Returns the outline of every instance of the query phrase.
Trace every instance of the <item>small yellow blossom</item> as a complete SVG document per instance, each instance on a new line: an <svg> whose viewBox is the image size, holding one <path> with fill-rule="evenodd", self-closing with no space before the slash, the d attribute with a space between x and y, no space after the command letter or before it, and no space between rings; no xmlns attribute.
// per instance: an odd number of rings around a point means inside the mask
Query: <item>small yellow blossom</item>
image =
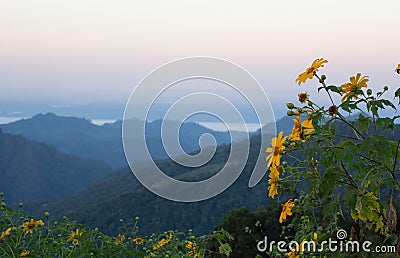
<svg viewBox="0 0 400 258"><path fill-rule="evenodd" d="M400 74L400 65L399 63L396 69L395 68L396 73Z"/></svg>
<svg viewBox="0 0 400 258"><path fill-rule="evenodd" d="M302 133L301 137L304 142L305 140L305 136L309 135L310 134L314 131L314 127L313 126L312 121L311 119L307 119L302 123L301 127L302 129Z"/></svg>
<svg viewBox="0 0 400 258"><path fill-rule="evenodd" d="M367 82L369 81L368 76L365 76L361 77L361 73L357 73L356 77L355 75L350 77L350 82L346 83L341 86L342 90L343 96L341 101L343 102L346 100L350 97L356 99L358 99L358 95L356 92L362 88L367 86Z"/></svg>
<svg viewBox="0 0 400 258"><path fill-rule="evenodd" d="M279 166L280 164L281 154L285 149L284 142L286 141L287 137L288 136L283 137L283 131L281 131L278 136L278 137L272 139L271 142L272 147L271 147L266 150L266 152L271 154L267 155L266 159L268 162L267 166L270 167L271 165L275 165Z"/></svg>
<svg viewBox="0 0 400 258"><path fill-rule="evenodd" d="M30 253L30 251L25 251L23 252L18 256L23 257L27 257Z"/></svg>
<svg viewBox="0 0 400 258"><path fill-rule="evenodd" d="M268 188L269 192L268 196L270 196L271 198L275 198L273 197L278 194L278 187L277 183L279 179L279 172L276 166L271 166L270 169L269 179L270 178L268 181L269 185Z"/></svg>
<svg viewBox="0 0 400 258"><path fill-rule="evenodd" d="M188 241L186 245L186 248L191 250L188 253L186 253L194 258L199 258L201 257L199 252L198 252L196 243L194 243L190 241Z"/></svg>
<svg viewBox="0 0 400 258"><path fill-rule="evenodd" d="M34 221L36 220L32 219L31 220L24 223L23 222L23 226L22 226L24 230L30 233L32 233L32 230L35 228L39 226L43 226L44 224L42 220Z"/></svg>
<svg viewBox="0 0 400 258"><path fill-rule="evenodd" d="M143 238L138 237L136 238L135 238L132 240L135 244L140 245L142 245L144 242Z"/></svg>
<svg viewBox="0 0 400 258"><path fill-rule="evenodd" d="M173 236L172 232L170 232L169 237L161 239L157 244L153 246L153 250L154 250L158 249L167 244L171 241Z"/></svg>
<svg viewBox="0 0 400 258"><path fill-rule="evenodd" d="M319 58L315 60L314 60L311 66L306 69L306 71L299 75L296 81L298 84L299 86L302 82L303 83L308 79L312 79L312 76L313 78L315 72L317 72L320 67L324 67L324 63L326 63L329 61L322 59L324 58Z"/></svg>
<svg viewBox="0 0 400 258"><path fill-rule="evenodd" d="M298 114L294 120L293 118L294 125L292 131L293 132L289 135L288 139L293 140L293 141L300 140L301 126L300 117Z"/></svg>
<svg viewBox="0 0 400 258"><path fill-rule="evenodd" d="M1 233L0 238L0 242L2 242L6 236L8 236L10 234L11 228L6 229L4 232Z"/></svg>
<svg viewBox="0 0 400 258"><path fill-rule="evenodd" d="M79 232L79 230L77 227L75 231L71 231L69 238L68 237L67 242L72 242L72 244L76 245L80 244L79 243L77 238L81 236L82 236L83 232Z"/></svg>
<svg viewBox="0 0 400 258"><path fill-rule="evenodd" d="M299 258L300 256L296 251L292 251L288 253L287 254L288 258Z"/></svg>
<svg viewBox="0 0 400 258"><path fill-rule="evenodd" d="M313 124L311 119L307 119L301 123L300 118L300 116L296 116L296 118L292 120L295 122L291 133L288 138L289 139L294 141L301 140L304 142L307 135L311 134L314 130Z"/></svg>
<svg viewBox="0 0 400 258"><path fill-rule="evenodd" d="M285 220L287 216L291 216L292 214L291 208L296 205L292 199L289 199L284 205L282 209L282 211L280 215L279 222L281 223Z"/></svg>
<svg viewBox="0 0 400 258"><path fill-rule="evenodd" d="M122 244L125 239L125 236L120 234L119 233L115 240L115 245L118 246Z"/></svg>

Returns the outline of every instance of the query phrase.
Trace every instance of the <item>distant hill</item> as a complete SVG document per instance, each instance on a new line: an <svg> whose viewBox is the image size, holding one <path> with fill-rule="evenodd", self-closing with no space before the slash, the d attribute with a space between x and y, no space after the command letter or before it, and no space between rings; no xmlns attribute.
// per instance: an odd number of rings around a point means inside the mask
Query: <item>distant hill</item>
<svg viewBox="0 0 400 258"><path fill-rule="evenodd" d="M33 202L45 201L62 198L82 190L97 181L103 178L111 172L111 168L103 162L85 159L70 155L61 153L53 147L43 143L39 143L28 140L21 136L18 136L2 133L0 129L0 192L4 192L7 202L12 203L24 202L28 203Z"/></svg>
<svg viewBox="0 0 400 258"><path fill-rule="evenodd" d="M121 168L127 166L121 140L122 120L117 122L100 126L92 124L90 120L82 118L58 116L51 113L40 114L28 119L23 119L12 123L0 125L0 127L4 132L17 135L21 135L29 139L46 143L56 147L60 151L86 158L90 158L104 161L114 168ZM189 122L183 124L180 130L180 139L182 147L186 152L190 153L199 149L198 139L202 134L207 133L214 135L218 144L230 144L230 136L228 132L217 132L196 123ZM162 146L160 130L161 126L161 120L157 120L146 124L146 137L150 152L154 159L163 159L168 157ZM136 161L146 161L142 150L137 150ZM165 121L167 130L172 123L180 123L172 121ZM245 134L238 132L231 132L243 138ZM136 120L137 126L142 126L142 121Z"/></svg>
<svg viewBox="0 0 400 258"><path fill-rule="evenodd" d="M178 203L161 198L150 192L139 183L128 168L117 171L110 177L73 196L58 202L43 203L38 210L36 205L28 209L39 215L48 210L56 218L61 218L64 214L70 219L92 226L96 226L109 233L116 234L120 225L119 217L128 222L133 220L136 216L140 217L140 230L145 234L152 232L161 232L171 228L183 230L191 228L199 234L209 232L222 218L228 211L241 206L246 206L254 209L259 206L266 204L266 191L265 180L254 188L248 188L248 182L256 161L260 144L260 137L254 136L251 140L251 152L244 171L236 182L222 194L208 200L194 203ZM229 154L230 145L224 145L217 148L216 154L208 164L197 169L183 167L169 160L157 161L158 166L169 175L177 179L188 181L204 179L214 175L225 163Z"/></svg>

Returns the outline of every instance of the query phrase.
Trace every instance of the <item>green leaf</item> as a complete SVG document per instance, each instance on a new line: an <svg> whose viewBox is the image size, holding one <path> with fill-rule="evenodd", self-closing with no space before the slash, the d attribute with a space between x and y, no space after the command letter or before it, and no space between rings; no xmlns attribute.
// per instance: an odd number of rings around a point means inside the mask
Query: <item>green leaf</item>
<svg viewBox="0 0 400 258"><path fill-rule="evenodd" d="M370 128L371 119L369 117L365 117L361 114L360 114L358 119L357 120L358 129L362 132L364 132L362 131L368 132L369 126Z"/></svg>
<svg viewBox="0 0 400 258"><path fill-rule="evenodd" d="M395 92L395 97L393 98L398 98L399 104L400 106L400 88L398 88Z"/></svg>
<svg viewBox="0 0 400 258"><path fill-rule="evenodd" d="M219 253L221 254L225 254L223 255L229 256L232 251L232 250L229 244L227 243L223 243L225 244L221 244L219 248Z"/></svg>
<svg viewBox="0 0 400 258"><path fill-rule="evenodd" d="M388 117L384 118L377 118L376 121L376 126L382 129L383 130L389 129L394 130L394 120L391 118Z"/></svg>

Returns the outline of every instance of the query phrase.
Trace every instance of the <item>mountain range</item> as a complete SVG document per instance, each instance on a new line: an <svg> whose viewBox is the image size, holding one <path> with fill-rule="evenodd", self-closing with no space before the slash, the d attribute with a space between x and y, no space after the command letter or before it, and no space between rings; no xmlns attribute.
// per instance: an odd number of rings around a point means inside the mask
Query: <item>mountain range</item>
<svg viewBox="0 0 400 258"><path fill-rule="evenodd" d="M207 232L219 223L224 214L233 209L242 206L254 208L265 204L266 192L265 184L259 184L253 188L248 188L248 181L254 165L258 157L260 146L260 135L256 132L251 138L250 154L245 169L237 181L223 193L211 199L195 203L179 203L163 199L150 192L140 184L127 167L112 171L103 161L115 166L125 164L121 143L121 121L101 126L93 125L90 120L71 117L62 117L49 113L0 126L7 132L1 135L5 140L0 145L3 149L0 158L0 164L14 164L0 167L1 174L0 188L6 195L7 200L26 202L25 208L30 212L39 216L45 211L49 211L55 219L66 215L73 219L91 226L97 226L109 233L117 233L119 225L118 218L122 218L128 221L137 216L141 217L141 229L143 233L158 232L172 228L184 230L190 228L201 234ZM198 168L190 168L181 166L169 159L162 159L162 145L157 131L161 126L161 121L153 121L149 127L150 149L159 150L160 159L156 162L163 171L170 176L183 181L196 181L211 177L220 170L226 161L230 150L229 133L212 131L195 123L183 123L181 130L181 143L185 151L195 153L198 148L198 137L204 133L213 133L219 145L213 158L205 165ZM293 118L285 118L277 122L277 130L291 130ZM115 155L114 160L121 159L114 164L108 155L119 152L119 158ZM11 155L14 160L5 162L2 160ZM24 137L42 142L40 143L25 139ZM15 136L7 133L20 134ZM91 160L86 157L97 158ZM21 183L19 181L30 178Z"/></svg>
<svg viewBox="0 0 400 258"><path fill-rule="evenodd" d="M0 125L3 132L17 135L21 135L28 139L49 144L55 147L62 152L82 157L104 161L110 166L115 169L127 166L122 143L122 120L100 126L93 124L89 119L82 118L58 116L52 113L46 114L40 114L28 119L23 119L7 124ZM230 134L226 132L215 131L208 128L192 122L184 122L180 128L179 135L180 143L184 151L188 153L194 152L199 149L199 145L198 140L201 135L208 133L214 136L218 145L230 143ZM163 159L168 157L162 145L160 129L162 125L162 120L157 120L146 123L146 139L150 153L154 159ZM137 150L134 156L136 162L146 161L143 150ZM176 132L168 132L168 128L172 128L174 123L182 123L175 121L164 121L164 127L169 135ZM141 127L144 123L139 120L133 120L133 127ZM242 139L246 136L243 132L230 132ZM173 154L179 151L174 149L170 152Z"/></svg>

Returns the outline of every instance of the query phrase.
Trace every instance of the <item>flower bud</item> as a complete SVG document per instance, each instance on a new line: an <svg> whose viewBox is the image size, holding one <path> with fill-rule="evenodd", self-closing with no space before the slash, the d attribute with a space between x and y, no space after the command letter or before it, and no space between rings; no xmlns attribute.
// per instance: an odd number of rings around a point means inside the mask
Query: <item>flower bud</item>
<svg viewBox="0 0 400 258"><path fill-rule="evenodd" d="M326 79L326 75L322 74L324 75L321 75L321 80L325 81Z"/></svg>
<svg viewBox="0 0 400 258"><path fill-rule="evenodd" d="M337 106L333 105L334 106L329 107L328 111L330 115L333 115L338 114L338 110Z"/></svg>
<svg viewBox="0 0 400 258"><path fill-rule="evenodd" d="M287 161L283 161L282 164L282 166L286 166L288 164Z"/></svg>
<svg viewBox="0 0 400 258"><path fill-rule="evenodd" d="M286 104L287 108L292 109L294 108L294 104L290 102L287 102Z"/></svg>
<svg viewBox="0 0 400 258"><path fill-rule="evenodd" d="M367 95L370 95L368 96L372 95L372 90L370 89L367 90Z"/></svg>
<svg viewBox="0 0 400 258"><path fill-rule="evenodd" d="M23 203L21 201L19 204L20 209L21 208L23 207Z"/></svg>
<svg viewBox="0 0 400 258"><path fill-rule="evenodd" d="M45 217L49 217L49 212L45 212L44 216L45 214Z"/></svg>
<svg viewBox="0 0 400 258"><path fill-rule="evenodd" d="M388 86L384 86L383 90L384 88L384 91L386 91L388 90Z"/></svg>
<svg viewBox="0 0 400 258"><path fill-rule="evenodd" d="M298 95L298 99L300 103L304 104L308 101L309 97L309 95L306 91L305 93L299 93Z"/></svg>
<svg viewBox="0 0 400 258"><path fill-rule="evenodd" d="M293 116L295 114L292 110L288 110L287 113L288 116Z"/></svg>

